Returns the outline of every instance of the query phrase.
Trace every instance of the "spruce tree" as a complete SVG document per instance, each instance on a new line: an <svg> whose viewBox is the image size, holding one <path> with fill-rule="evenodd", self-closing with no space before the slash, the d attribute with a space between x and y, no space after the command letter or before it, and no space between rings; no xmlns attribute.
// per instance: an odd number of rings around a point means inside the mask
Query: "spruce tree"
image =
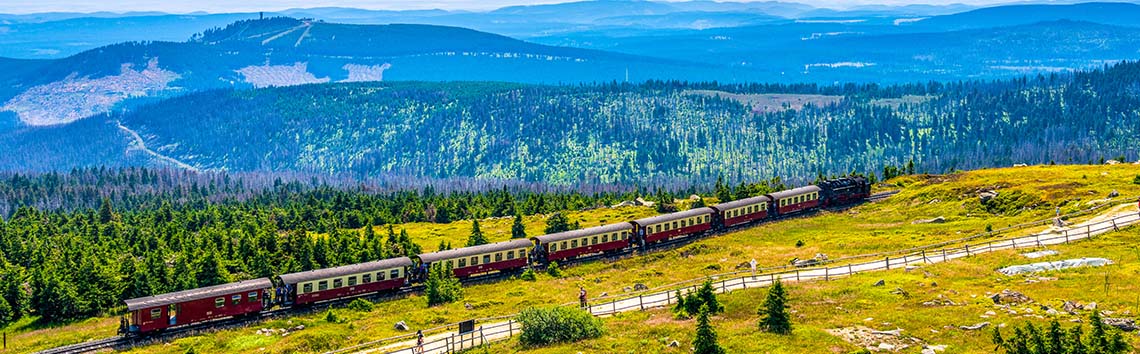
<svg viewBox="0 0 1140 354"><path fill-rule="evenodd" d="M454 302L462 298L462 288L460 282L455 276L451 267L443 267L438 262L430 266L428 278L425 284L424 294L428 301L428 306L433 306L439 304Z"/></svg>
<svg viewBox="0 0 1140 354"><path fill-rule="evenodd" d="M570 230L570 224L567 218L560 212L556 212L548 218L546 222L546 226L545 230L544 230L546 234L551 234Z"/></svg>
<svg viewBox="0 0 1140 354"><path fill-rule="evenodd" d="M725 350L717 343L717 336L709 321L709 307L702 305L699 310L697 321L696 335L693 341L693 354L724 354Z"/></svg>
<svg viewBox="0 0 1140 354"><path fill-rule="evenodd" d="M99 222L103 224L110 223L113 219L113 212L111 203L110 198L104 197L101 202L99 213Z"/></svg>
<svg viewBox="0 0 1140 354"><path fill-rule="evenodd" d="M1048 354L1061 354L1065 352L1064 345L1064 334L1059 324L1055 318L1050 323L1049 327L1046 333L1047 340Z"/></svg>
<svg viewBox="0 0 1140 354"><path fill-rule="evenodd" d="M715 315L724 311L724 307L717 299L711 280L707 279L702 286L696 293L696 298L702 306L707 306L710 313Z"/></svg>
<svg viewBox="0 0 1140 354"><path fill-rule="evenodd" d="M474 219L472 225L472 230L466 245L468 247L481 245L489 243L485 237L480 229L479 222L477 219Z"/></svg>
<svg viewBox="0 0 1140 354"><path fill-rule="evenodd" d="M13 310L9 303L6 299L0 299L0 327L4 326L15 319L16 317L13 312Z"/></svg>
<svg viewBox="0 0 1140 354"><path fill-rule="evenodd" d="M523 222L521 214L515 214L513 222L511 229L511 239L523 239L527 237L526 231Z"/></svg>
<svg viewBox="0 0 1140 354"><path fill-rule="evenodd" d="M789 315L786 308L786 294L781 282L778 279L769 289L767 297L762 307L759 311L762 319L759 325L760 329L771 333L782 334L790 334L792 330Z"/></svg>
<svg viewBox="0 0 1140 354"><path fill-rule="evenodd" d="M230 277L229 273L222 264L215 251L206 251L204 256L197 266L196 276L198 281L197 286L201 287L224 284L230 282Z"/></svg>
<svg viewBox="0 0 1140 354"><path fill-rule="evenodd" d="M1082 330L1080 325L1070 327L1066 340L1065 347L1066 349L1065 354L1085 354L1087 353L1085 345L1082 339Z"/></svg>

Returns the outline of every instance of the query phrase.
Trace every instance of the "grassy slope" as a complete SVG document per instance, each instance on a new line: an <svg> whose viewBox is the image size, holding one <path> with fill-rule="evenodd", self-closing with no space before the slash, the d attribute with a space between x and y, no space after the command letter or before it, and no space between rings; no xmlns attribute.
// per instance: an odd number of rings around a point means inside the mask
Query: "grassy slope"
<svg viewBox="0 0 1140 354"><path fill-rule="evenodd" d="M1102 198L1114 189L1127 196L1140 195L1140 186L1130 183L1140 167L1125 165L1117 166L1071 166L1012 168L969 172L949 176L905 177L890 182L904 185L903 191L885 202L866 205L841 213L823 213L815 217L789 220L706 240L680 250L656 253L610 263L594 263L567 269L568 276L555 280L543 275L536 284L515 280L469 287L465 301L475 307L467 311L462 302L428 309L420 296L382 303L368 314L338 309L344 323L327 323L322 313L272 321L251 328L221 331L173 341L168 345L139 348L134 351L181 353L190 348L206 353L260 350L271 352L320 351L399 334L391 325L403 319L413 328L425 328L466 319L512 313L523 307L575 301L577 285L585 285L592 295L608 292L614 295L637 282L652 287L726 270L755 257L762 266L783 265L790 257L808 257L820 251L833 257L892 250L969 236L992 224L996 228L1050 216L1058 203L1064 211L1075 210L1088 201ZM753 333L755 305L760 292L745 292L726 296L731 312L716 322L727 345L769 345L744 349L766 351L784 347L791 352L808 352L821 347L851 349L839 340L819 331L829 326L852 325L870 317L897 324L937 319L929 313L914 317L912 310L893 312L907 303L885 293L894 287L862 289L875 279L887 277L891 285L909 285L913 303L932 299L916 285L923 274L880 273L820 284L796 285L791 296L803 303L819 303L819 307L804 307L797 322L803 323L792 341ZM616 345L624 351L666 336L687 342L692 323L671 321L662 313L636 313L609 320L610 339L538 351L570 352L583 346ZM985 256L930 268L947 273L934 273L941 289L958 289L961 294L973 282L988 280L994 267L970 263L1000 258ZM10 335L10 348L24 348L46 336L56 342L103 337L114 332L114 321L99 320L99 330L79 332L76 326ZM1020 190L1037 207L1009 215L992 215L977 203L976 190L994 187L1005 196ZM470 231L470 222L459 222L448 225L407 225L410 234L427 250L434 250L442 238L461 245ZM582 227L653 213L645 208L576 212L570 220L582 220ZM484 232L494 241L508 238L509 219L482 222ZM256 328L283 328L305 323L306 329L282 338L255 335ZM970 336L946 339L941 344L966 345L982 351L985 338L977 341ZM978 311L954 310L938 311L939 316L961 316L965 324L976 322ZM947 223L913 225L910 221L944 215ZM540 218L527 218L531 234L541 229ZM908 332L926 338L929 330L908 328ZM1119 284L1140 279L1122 272ZM796 240L803 240L807 246L795 248ZM824 310L839 307L847 310ZM1102 301L1092 298L1081 301Z"/></svg>

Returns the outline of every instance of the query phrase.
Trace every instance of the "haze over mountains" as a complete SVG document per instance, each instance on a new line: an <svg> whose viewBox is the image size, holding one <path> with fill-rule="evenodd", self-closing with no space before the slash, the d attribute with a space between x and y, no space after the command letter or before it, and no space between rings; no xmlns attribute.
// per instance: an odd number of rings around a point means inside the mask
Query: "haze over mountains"
<svg viewBox="0 0 1140 354"><path fill-rule="evenodd" d="M785 2L722 3L705 1L665 2L619 0L511 7L485 12L441 11L378 11L344 8L293 9L275 13L189 14L132 13L0 15L0 134L0 148L16 153L0 160L3 169L46 170L96 165L168 165L197 169L277 170L364 174L409 173L430 177L476 176L567 183L581 177L610 182L634 182L628 174L609 171L607 178L571 171L553 172L550 162L540 171L499 167L490 172L450 160L429 160L447 173L439 175L413 168L419 159L379 158L378 151L410 152L389 145L416 142L358 140L398 123L380 119L335 131L319 129L304 137L309 152L290 150L285 156L305 156L316 160L294 161L267 158L294 127L268 124L288 110L280 102L321 94L366 99L381 97L418 109L456 114L484 109L487 102L507 102L504 112L542 110L542 101L481 98L467 101L446 94L437 101L404 101L375 93L391 89L381 81L497 81L541 85L586 84L585 95L601 95L612 90L592 83L642 82L649 80L716 81L720 83L808 83L816 86L771 86L773 92L741 91L733 94L802 94L849 82L884 85L933 81L991 80L1102 68L1124 60L1140 60L1140 5L1129 3L1030 4L978 8L962 5L862 6L839 11ZM244 126L275 139L239 139L222 132L183 135L182 130L207 131L187 118L163 123L157 114L170 108L266 123ZM694 104L682 85L680 91L616 90L614 94L650 103L606 101L606 105L652 111L654 105ZM524 85L505 90L498 86L444 84L408 91L433 98L436 91L474 90L463 95L502 95L513 90L538 90L546 100L577 102L581 97ZM864 160L870 156L887 163L931 157L903 149L887 155L854 155L840 164L816 164L786 175L805 175L853 168L876 169ZM921 115L938 115L952 105L938 99L944 92L916 101L902 96L929 91L885 88L869 98L926 104ZM671 158L654 160L643 147L623 146L611 151L627 154L629 168L645 161L672 166L661 178L675 178L692 167ZM226 99L257 97L241 106L252 111L236 115L209 102L188 106L186 96ZM580 143L629 140L617 136L584 134L583 139L550 151L564 155ZM473 133L469 145L487 137L474 127L451 127L448 139ZM858 94L842 93L808 107L869 99ZM1031 154L1036 159L1089 159L1089 155ZM729 108L710 106L729 112L757 110L746 99ZM275 90L271 87L326 84L331 89ZM691 147L690 137L659 133L665 140ZM1125 83L1136 79L1132 70L1115 70ZM803 157L821 160L828 152L812 150ZM793 96L768 103L802 105ZM492 164L527 164L516 160L486 160ZM324 106L337 97L310 97ZM396 114L385 110L364 110L366 115ZM610 117L600 112L577 123ZM591 166L601 162L593 157L581 163ZM958 164L930 163L939 169ZM917 119L912 108L903 119ZM627 126L616 131L640 132ZM510 122L525 127L533 121ZM892 112L906 108L892 103ZM451 149L444 143L432 149ZM699 139L725 138L716 134Z"/></svg>

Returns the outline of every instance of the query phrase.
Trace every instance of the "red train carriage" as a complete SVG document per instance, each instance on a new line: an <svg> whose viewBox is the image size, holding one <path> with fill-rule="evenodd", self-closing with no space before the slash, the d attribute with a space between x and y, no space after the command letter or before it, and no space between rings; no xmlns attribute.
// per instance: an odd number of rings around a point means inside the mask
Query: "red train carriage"
<svg viewBox="0 0 1140 354"><path fill-rule="evenodd" d="M769 209L775 209L778 215L784 215L818 207L820 204L820 195L821 189L815 185L810 185L789 190L768 194L766 196L772 199Z"/></svg>
<svg viewBox="0 0 1140 354"><path fill-rule="evenodd" d="M724 227L730 227L766 218L768 215L768 208L771 202L771 198L764 196L757 196L724 203L717 204L709 207L716 212L716 216L714 220Z"/></svg>
<svg viewBox="0 0 1140 354"><path fill-rule="evenodd" d="M281 275L278 290L283 305L304 304L396 289L406 285L407 272L414 263L407 256L344 266Z"/></svg>
<svg viewBox="0 0 1140 354"><path fill-rule="evenodd" d="M535 251L539 257L545 256L546 261L559 261L585 255L621 249L629 245L633 230L633 225L629 223L614 224L533 237L536 246Z"/></svg>
<svg viewBox="0 0 1140 354"><path fill-rule="evenodd" d="M710 230L712 222L711 218L715 211L707 207L704 207L637 220L631 222L634 226L637 237L645 244L652 243L678 236L690 235Z"/></svg>
<svg viewBox="0 0 1140 354"><path fill-rule="evenodd" d="M451 266L456 277L464 278L479 274L524 268L528 263L528 252L532 245L531 241L522 239L468 247L418 255L419 267L421 274L427 274L427 271L432 264L439 262L445 266Z"/></svg>
<svg viewBox="0 0 1140 354"><path fill-rule="evenodd" d="M125 300L129 314L128 333L147 333L174 327L223 318L250 314L259 312L266 306L272 285L267 277L237 282L140 298Z"/></svg>

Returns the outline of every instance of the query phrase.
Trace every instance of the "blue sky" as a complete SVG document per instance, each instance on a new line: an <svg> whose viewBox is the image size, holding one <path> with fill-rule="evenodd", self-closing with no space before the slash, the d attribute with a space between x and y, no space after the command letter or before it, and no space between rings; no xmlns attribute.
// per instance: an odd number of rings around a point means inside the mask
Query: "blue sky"
<svg viewBox="0 0 1140 354"><path fill-rule="evenodd" d="M518 5L567 2L563 0L390 0L148 0L0 0L0 13L69 12L88 12L107 11L116 12L139 11L159 11L175 13L186 13L199 11L216 12L270 11L291 8L303 8L333 6L388 10L425 9L436 8L454 10L486 10L505 6ZM801 0L796 2L805 3L820 7L841 8L869 4L881 4L898 5L918 3L929 4L939 4L960 3L979 5L1009 2L1000 0L928 0L914 1L892 0Z"/></svg>

